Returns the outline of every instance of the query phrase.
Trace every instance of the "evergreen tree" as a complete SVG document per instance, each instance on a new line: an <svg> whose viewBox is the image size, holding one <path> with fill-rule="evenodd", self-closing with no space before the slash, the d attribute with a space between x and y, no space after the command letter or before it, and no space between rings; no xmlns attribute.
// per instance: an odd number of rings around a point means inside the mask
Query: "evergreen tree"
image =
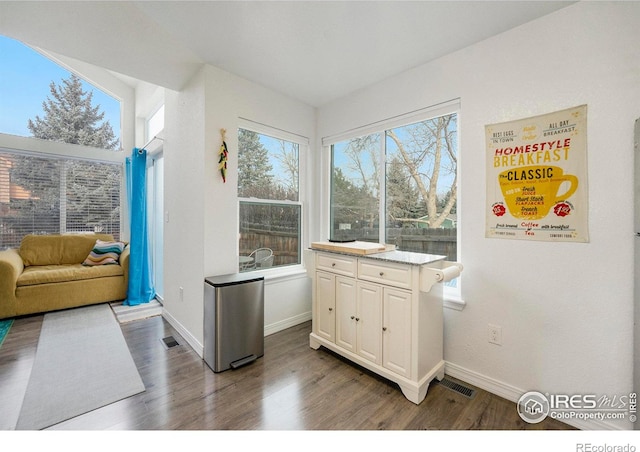
<svg viewBox="0 0 640 452"><path fill-rule="evenodd" d="M361 208L363 203L361 197L361 190L345 177L340 167L333 168L332 183L332 215L334 222L334 227L337 227L339 223L348 223L353 224L357 221L362 219L362 213Z"/></svg>
<svg viewBox="0 0 640 452"><path fill-rule="evenodd" d="M386 188L386 194L387 214L389 217L388 227L396 226L401 228L405 223L414 224L408 219L416 219L426 214L426 209L421 210L420 196L419 192L415 186L415 182L409 173L405 164L399 160L398 155L394 155L388 165Z"/></svg>
<svg viewBox="0 0 640 452"><path fill-rule="evenodd" d="M361 213L359 222L361 227L373 228L377 226L379 219L380 191L379 180L378 156L380 143L380 134L372 134L366 136L355 138L350 141L344 151L345 156L349 159L348 169L350 173L356 176L350 181L359 189L359 193L356 198L352 201L353 205L357 207Z"/></svg>
<svg viewBox="0 0 640 452"><path fill-rule="evenodd" d="M67 79L63 79L61 85L56 85L52 80L50 87L51 96L43 103L44 117L35 116L35 120L28 119L28 127L35 138L96 147L106 149L117 149L119 142L114 133L109 121L104 121L105 112L100 112L100 105L92 106L93 93L84 91L79 77L73 74Z"/></svg>
<svg viewBox="0 0 640 452"><path fill-rule="evenodd" d="M254 197L266 199L270 199L273 186L272 166L269 160L268 151L260 141L257 133L240 128L238 138L239 142L238 151L238 195L241 197Z"/></svg>

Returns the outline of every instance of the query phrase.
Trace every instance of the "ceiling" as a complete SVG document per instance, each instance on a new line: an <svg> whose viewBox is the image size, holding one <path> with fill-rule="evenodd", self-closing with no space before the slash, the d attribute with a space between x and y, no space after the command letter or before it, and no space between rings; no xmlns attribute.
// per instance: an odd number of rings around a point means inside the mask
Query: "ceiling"
<svg viewBox="0 0 640 452"><path fill-rule="evenodd" d="M121 74L176 90L181 89L203 63L207 63L317 107L357 90L550 13L576 2L547 1L186 1L77 1L65 2L43 1L0 1L0 33L46 50L100 66Z"/></svg>

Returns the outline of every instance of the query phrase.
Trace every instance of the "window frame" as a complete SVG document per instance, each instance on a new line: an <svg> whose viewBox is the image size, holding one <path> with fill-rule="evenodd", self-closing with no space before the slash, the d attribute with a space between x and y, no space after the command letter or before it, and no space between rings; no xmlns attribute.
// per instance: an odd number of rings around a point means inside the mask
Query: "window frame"
<svg viewBox="0 0 640 452"><path fill-rule="evenodd" d="M307 137L244 118L238 118L238 127L235 134L237 138L240 129L246 130L273 138L298 144L298 201L287 200L265 199L252 197L246 198L237 195L237 210L236 214L238 235L240 232L240 203L246 203L272 205L294 205L300 207L299 244L299 263L249 271L244 273L263 275L270 278L294 276L305 272L305 255L304 251L308 235L307 208L306 210L308 192L306 172L310 140ZM236 242L237 254L239 258L239 238ZM235 267L240 267L238 261Z"/></svg>
<svg viewBox="0 0 640 452"><path fill-rule="evenodd" d="M323 169L325 185L323 192L323 218L321 226L321 232L323 236L330 237L332 226L331 203L333 158L332 145L363 136L380 134L379 168L386 168L385 141L385 131L450 114L457 114L457 154L458 162L457 169L458 177L457 182L458 192L457 222L460 226L463 215L460 214L461 175L461 167L462 161L460 153L461 145L461 106L460 99L453 99L442 103L378 121L340 133L322 138L322 146L325 163ZM386 206L386 170L378 172L378 179L380 190L378 241L385 244L387 219ZM461 297L461 277L459 277L457 287L444 286L444 306L458 310L464 309L465 303ZM461 261L462 254L461 229L458 225L456 238L457 244L457 261Z"/></svg>

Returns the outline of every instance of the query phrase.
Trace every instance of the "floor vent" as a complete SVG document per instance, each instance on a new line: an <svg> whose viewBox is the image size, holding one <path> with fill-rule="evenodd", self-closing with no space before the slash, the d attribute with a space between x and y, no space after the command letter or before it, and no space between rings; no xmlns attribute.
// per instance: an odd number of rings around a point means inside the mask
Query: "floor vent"
<svg viewBox="0 0 640 452"><path fill-rule="evenodd" d="M450 380L445 377L441 381L435 380L435 384L436 383L465 396L465 397L472 398L475 396L476 392L475 390Z"/></svg>
<svg viewBox="0 0 640 452"><path fill-rule="evenodd" d="M179 344L175 339L173 336L169 336L162 339L162 342L167 349L174 347L179 345Z"/></svg>

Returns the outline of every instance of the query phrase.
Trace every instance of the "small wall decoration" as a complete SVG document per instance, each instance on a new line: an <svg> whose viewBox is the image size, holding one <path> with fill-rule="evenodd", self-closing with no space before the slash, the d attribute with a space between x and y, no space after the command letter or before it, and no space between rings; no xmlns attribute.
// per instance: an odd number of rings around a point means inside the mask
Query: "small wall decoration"
<svg viewBox="0 0 640 452"><path fill-rule="evenodd" d="M487 157L487 188L486 237L495 238L552 241L588 242L587 138L587 105L576 107L543 115L509 122L485 126Z"/></svg>
<svg viewBox="0 0 640 452"><path fill-rule="evenodd" d="M227 160L228 156L228 151L226 143L226 129L222 128L220 131L222 139L222 143L220 147L219 154L218 169L220 170L223 181L223 183L226 183Z"/></svg>

